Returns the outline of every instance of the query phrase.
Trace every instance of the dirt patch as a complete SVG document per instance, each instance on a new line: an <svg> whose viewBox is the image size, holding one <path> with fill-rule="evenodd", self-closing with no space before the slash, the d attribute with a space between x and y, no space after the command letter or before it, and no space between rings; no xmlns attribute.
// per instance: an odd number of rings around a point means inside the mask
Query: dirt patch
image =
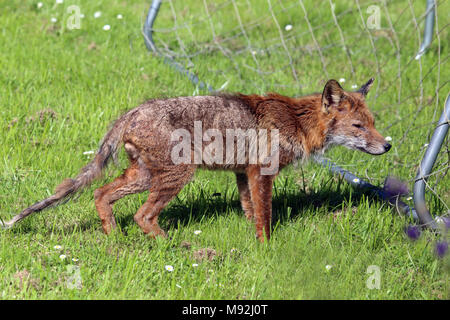
<svg viewBox="0 0 450 320"><path fill-rule="evenodd" d="M25 269L21 271L17 271L13 276L13 278L17 280L19 288L21 291L23 289L26 284L27 287L31 285L33 287L37 290L39 289L40 280L35 278L32 278L31 275L28 270Z"/></svg>
<svg viewBox="0 0 450 320"><path fill-rule="evenodd" d="M89 51L94 50L98 48L97 44L95 42L91 42L88 46L87 48Z"/></svg>
<svg viewBox="0 0 450 320"><path fill-rule="evenodd" d="M187 250L191 249L191 243L190 243L187 241L182 241L180 245L180 247Z"/></svg>
<svg viewBox="0 0 450 320"><path fill-rule="evenodd" d="M27 124L33 122L39 121L41 124L48 120L55 119L57 119L57 114L54 110L50 108L46 108L37 112L32 116L26 118L26 122Z"/></svg>
<svg viewBox="0 0 450 320"><path fill-rule="evenodd" d="M195 260L199 261L203 261L206 260L211 261L216 257L217 253L214 249L208 248L202 248L204 249L200 249L193 252L193 256Z"/></svg>

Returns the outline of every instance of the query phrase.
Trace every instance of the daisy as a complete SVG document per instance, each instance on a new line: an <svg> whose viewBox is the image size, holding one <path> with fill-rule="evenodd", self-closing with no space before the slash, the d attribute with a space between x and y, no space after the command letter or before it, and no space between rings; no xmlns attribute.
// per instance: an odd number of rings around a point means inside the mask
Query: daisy
<svg viewBox="0 0 450 320"><path fill-rule="evenodd" d="M199 264L196 263L192 264L192 267L198 267L198 265Z"/></svg>
<svg viewBox="0 0 450 320"><path fill-rule="evenodd" d="M58 257L62 260L66 259L66 255L63 254Z"/></svg>
<svg viewBox="0 0 450 320"><path fill-rule="evenodd" d="M103 14L99 11L98 11L94 13L94 18L98 18Z"/></svg>
<svg viewBox="0 0 450 320"><path fill-rule="evenodd" d="M56 250L61 250L62 248L62 246L60 245L55 245L53 248Z"/></svg>
<svg viewBox="0 0 450 320"><path fill-rule="evenodd" d="M123 16L120 14L118 14L117 17L117 19L123 19Z"/></svg>
<svg viewBox="0 0 450 320"><path fill-rule="evenodd" d="M170 265L166 265L165 268L166 271L170 272L174 271L174 267Z"/></svg>
<svg viewBox="0 0 450 320"><path fill-rule="evenodd" d="M107 31L110 30L111 26L110 28L110 25L105 25L104 27L103 25L103 30Z"/></svg>
<svg viewBox="0 0 450 320"><path fill-rule="evenodd" d="M345 78L341 78L340 77L339 82L344 83L346 81Z"/></svg>
<svg viewBox="0 0 450 320"><path fill-rule="evenodd" d="M196 235L198 235L203 231L199 230L195 230L194 233Z"/></svg>
<svg viewBox="0 0 450 320"><path fill-rule="evenodd" d="M285 26L285 30L288 31L292 30L293 26L289 24Z"/></svg>
<svg viewBox="0 0 450 320"><path fill-rule="evenodd" d="M56 4L62 4L63 2L63 0L56 0Z"/></svg>
<svg viewBox="0 0 450 320"><path fill-rule="evenodd" d="M38 2L37 4L37 8L39 9L43 7L43 3L42 2Z"/></svg>
<svg viewBox="0 0 450 320"><path fill-rule="evenodd" d="M83 155L88 155L93 154L96 152L92 150L89 151L87 151L83 152Z"/></svg>
<svg viewBox="0 0 450 320"><path fill-rule="evenodd" d="M355 84L354 83L351 87L354 89L356 89L358 86Z"/></svg>
<svg viewBox="0 0 450 320"><path fill-rule="evenodd" d="M387 141L392 141L392 137L388 136L384 139Z"/></svg>
<svg viewBox="0 0 450 320"><path fill-rule="evenodd" d="M326 265L325 268L327 271L331 270L332 266L333 265Z"/></svg>
<svg viewBox="0 0 450 320"><path fill-rule="evenodd" d="M355 183L359 183L360 181L360 179L356 178L355 177L352 181Z"/></svg>
<svg viewBox="0 0 450 320"><path fill-rule="evenodd" d="M56 23L57 21L57 19L56 18L52 18L49 20L53 23Z"/></svg>

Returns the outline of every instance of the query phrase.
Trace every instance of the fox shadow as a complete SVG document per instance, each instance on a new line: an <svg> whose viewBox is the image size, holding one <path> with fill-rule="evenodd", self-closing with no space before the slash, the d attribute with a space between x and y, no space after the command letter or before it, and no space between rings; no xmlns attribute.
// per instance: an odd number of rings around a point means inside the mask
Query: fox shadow
<svg viewBox="0 0 450 320"><path fill-rule="evenodd" d="M306 193L301 190L294 191L294 190L278 192L274 191L272 199L272 225L278 224L282 225L291 221L311 211L318 215L327 215L332 214L342 209L344 203L346 207L351 203L356 204L360 202L363 197L367 198L371 201L381 201L374 195L367 191L351 187L341 191L325 190L320 190ZM184 227L191 223L200 222L206 218L238 212L244 217L244 213L238 195L233 194L231 198L227 198L220 193L212 193L212 194L196 198L189 201L180 201L172 200L176 203L171 204L163 210L159 217L159 223L162 228L167 230L176 226ZM133 214L121 217L117 222L123 229L134 223Z"/></svg>
<svg viewBox="0 0 450 320"><path fill-rule="evenodd" d="M351 187L340 190L326 190L322 189L309 192L300 189L296 190L292 189L284 190L282 186L274 189L272 199L272 226L285 224L311 211L316 215L329 215L341 210L343 203L346 207L351 203L358 204L363 197L368 198L370 202L381 200L366 190L358 189ZM200 222L206 218L221 216L237 212L245 216L236 189L230 196L220 193L202 191L193 197L181 199L177 197L162 211L159 217L159 224L165 231L178 226L182 227L192 223ZM97 215L93 214L73 225L65 225L60 228L65 233L69 233L75 230L84 231L95 229L101 229L101 225ZM117 224L126 233L127 228L135 224L133 217L136 212L124 212L115 216ZM32 232L33 228L30 223L25 222L18 228L12 228L13 232L26 233Z"/></svg>

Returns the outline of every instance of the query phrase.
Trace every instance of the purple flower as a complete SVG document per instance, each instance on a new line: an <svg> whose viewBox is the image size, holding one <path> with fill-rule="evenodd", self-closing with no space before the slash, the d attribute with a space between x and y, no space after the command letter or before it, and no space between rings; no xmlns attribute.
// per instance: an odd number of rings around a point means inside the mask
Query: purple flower
<svg viewBox="0 0 450 320"><path fill-rule="evenodd" d="M449 229L450 229L450 218L446 217L442 217L443 220L446 228Z"/></svg>
<svg viewBox="0 0 450 320"><path fill-rule="evenodd" d="M413 240L417 240L420 236L421 233L419 228L416 226L411 226L411 225L405 228L405 232L409 238Z"/></svg>
<svg viewBox="0 0 450 320"><path fill-rule="evenodd" d="M444 257L448 250L448 243L445 241L441 241L436 243L436 248L435 248L437 256L440 258Z"/></svg>
<svg viewBox="0 0 450 320"><path fill-rule="evenodd" d="M407 195L409 192L408 186L404 183L398 179L389 176L385 180L384 186L383 189L383 194L384 198L390 200L395 203L397 197Z"/></svg>

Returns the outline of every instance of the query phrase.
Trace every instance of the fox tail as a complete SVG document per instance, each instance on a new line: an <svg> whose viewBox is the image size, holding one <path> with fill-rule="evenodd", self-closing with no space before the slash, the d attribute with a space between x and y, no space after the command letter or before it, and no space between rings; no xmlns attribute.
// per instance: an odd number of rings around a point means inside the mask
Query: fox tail
<svg viewBox="0 0 450 320"><path fill-rule="evenodd" d="M115 122L110 131L105 136L93 160L86 165L75 178L69 178L62 181L56 188L54 194L47 198L36 203L25 209L17 215L13 217L10 221L4 222L0 219L0 227L6 229L11 227L17 222L23 219L33 213L41 211L49 207L56 206L64 200L90 184L96 179L100 177L103 170L107 165L110 159L116 155L118 148L122 141L125 124L123 117Z"/></svg>

